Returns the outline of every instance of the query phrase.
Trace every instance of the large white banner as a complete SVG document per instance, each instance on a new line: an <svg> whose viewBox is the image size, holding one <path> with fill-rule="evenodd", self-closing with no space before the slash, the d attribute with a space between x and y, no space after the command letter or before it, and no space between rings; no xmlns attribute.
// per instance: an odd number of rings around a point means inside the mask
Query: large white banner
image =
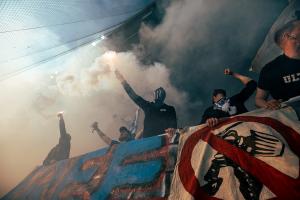
<svg viewBox="0 0 300 200"><path fill-rule="evenodd" d="M175 200L204 199L300 199L299 159L300 151L300 123L294 110L290 107L285 107L278 111L272 111L258 110L230 118L221 123L213 129L202 125L190 128L187 132L183 133L180 139L178 157L176 166L173 177L169 199Z"/></svg>

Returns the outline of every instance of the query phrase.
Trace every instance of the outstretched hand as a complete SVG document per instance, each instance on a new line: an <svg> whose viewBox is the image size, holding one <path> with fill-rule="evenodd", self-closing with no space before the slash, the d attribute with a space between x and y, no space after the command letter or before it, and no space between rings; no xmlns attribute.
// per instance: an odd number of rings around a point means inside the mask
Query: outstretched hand
<svg viewBox="0 0 300 200"><path fill-rule="evenodd" d="M272 110L276 110L281 108L281 104L282 100L277 100L274 99L267 101L265 107L267 109Z"/></svg>
<svg viewBox="0 0 300 200"><path fill-rule="evenodd" d="M226 68L225 70L224 68L224 74L227 75L233 75L233 71L230 70L230 68Z"/></svg>
<svg viewBox="0 0 300 200"><path fill-rule="evenodd" d="M219 120L218 118L210 118L206 120L206 125L210 127L211 128L215 127L214 126L218 125L220 121Z"/></svg>

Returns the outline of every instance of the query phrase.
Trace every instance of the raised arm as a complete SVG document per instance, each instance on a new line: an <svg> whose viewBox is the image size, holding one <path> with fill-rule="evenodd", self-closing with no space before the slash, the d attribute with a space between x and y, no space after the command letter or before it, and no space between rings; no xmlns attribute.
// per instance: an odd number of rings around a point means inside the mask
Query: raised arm
<svg viewBox="0 0 300 200"><path fill-rule="evenodd" d="M112 139L110 138L105 134L98 128L98 123L96 122L95 121L92 125L92 132L96 131L96 132L98 135L106 144L111 145L112 141Z"/></svg>
<svg viewBox="0 0 300 200"><path fill-rule="evenodd" d="M234 72L229 69L225 69L224 72L225 75L230 75L239 80L245 85L243 89L237 94L230 98L235 99L241 102L245 102L255 91L257 87L257 82L255 81L249 77Z"/></svg>
<svg viewBox="0 0 300 200"><path fill-rule="evenodd" d="M149 102L145 100L141 97L135 93L135 92L132 88L127 82L121 73L117 70L115 70L115 73L116 77L121 83L123 87L128 95L140 108L144 109L146 107Z"/></svg>
<svg viewBox="0 0 300 200"><path fill-rule="evenodd" d="M65 123L63 117L63 112L59 112L57 115L59 119L59 123L60 135L62 137L66 135L67 135L66 128L65 127Z"/></svg>
<svg viewBox="0 0 300 200"><path fill-rule="evenodd" d="M251 78L240 74L232 71L228 68L227 67L224 71L225 76L226 75L230 75L239 80L245 85L251 81L252 80Z"/></svg>

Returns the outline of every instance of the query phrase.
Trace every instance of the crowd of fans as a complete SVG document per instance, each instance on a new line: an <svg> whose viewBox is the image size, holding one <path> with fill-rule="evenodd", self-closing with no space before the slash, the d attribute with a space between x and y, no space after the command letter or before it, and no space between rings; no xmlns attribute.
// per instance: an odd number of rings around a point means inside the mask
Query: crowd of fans
<svg viewBox="0 0 300 200"><path fill-rule="evenodd" d="M300 95L300 20L294 20L286 24L275 32L274 41L282 50L283 54L279 56L265 66L260 73L258 83L254 80L248 77L232 71L229 69L224 69L224 74L238 79L244 86L238 94L228 97L224 89L215 89L212 93L212 105L205 110L200 124L206 124L210 127L215 126L224 118L244 113L248 111L244 104L256 90L255 103L257 107L273 110L280 109L282 102ZM120 134L119 141L113 140L100 130L97 122L93 123L92 128L106 144L111 145L129 141L140 138L144 138L166 133L174 133L177 128L177 120L175 108L164 103L166 96L166 91L161 87L154 91L154 95L153 102L149 102L142 97L138 95L128 83L120 72L116 69L115 75L132 101L143 111L145 116L144 121L144 129L137 134L137 116L134 121L135 126L133 131L125 127L119 129ZM43 164L48 165L52 163L69 157L70 149L70 143L71 137L66 131L62 113L58 115L59 119L60 135L59 143L50 151Z"/></svg>

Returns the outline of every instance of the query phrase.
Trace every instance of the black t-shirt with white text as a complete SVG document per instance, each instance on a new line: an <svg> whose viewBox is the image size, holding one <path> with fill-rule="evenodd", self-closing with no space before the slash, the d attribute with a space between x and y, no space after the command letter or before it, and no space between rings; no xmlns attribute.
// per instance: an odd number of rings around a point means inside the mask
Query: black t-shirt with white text
<svg viewBox="0 0 300 200"><path fill-rule="evenodd" d="M300 95L300 59L291 59L284 55L281 55L269 63L264 67L260 73L258 84L259 88L269 92L274 99L281 99L285 101L293 97Z"/></svg>

